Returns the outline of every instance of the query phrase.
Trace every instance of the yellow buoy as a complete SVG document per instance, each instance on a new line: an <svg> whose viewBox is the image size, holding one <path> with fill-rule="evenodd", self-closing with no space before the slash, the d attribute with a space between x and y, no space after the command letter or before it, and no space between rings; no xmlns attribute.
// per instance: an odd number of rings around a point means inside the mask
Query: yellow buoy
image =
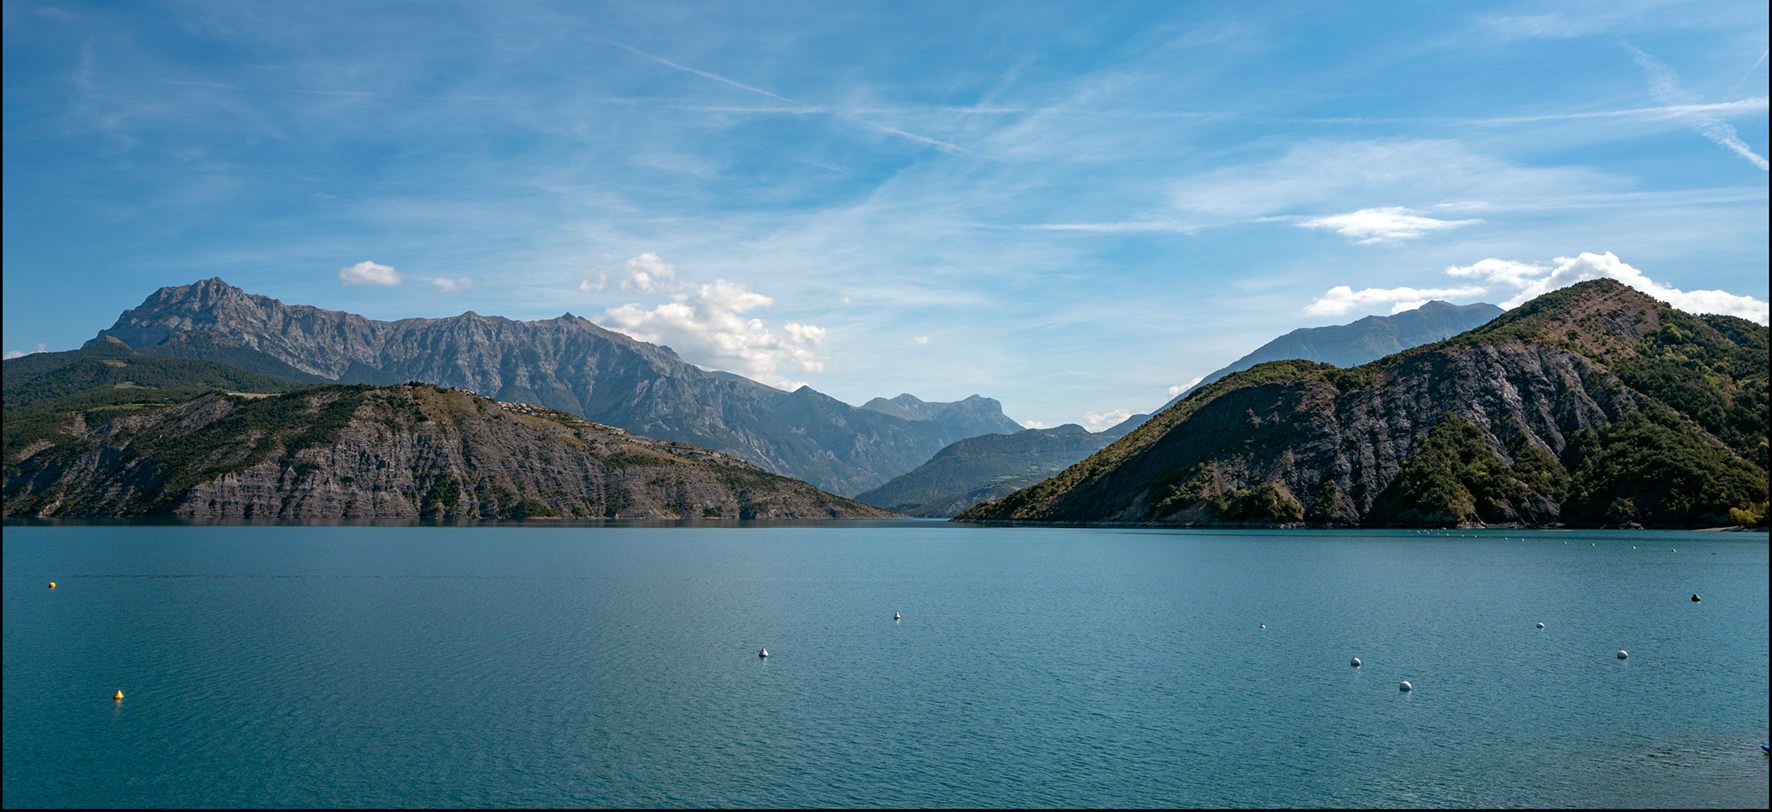
<svg viewBox="0 0 1772 812"><path fill-rule="evenodd" d="M51 589L55 589L56 587L56 583L54 582L49 582L48 584L48 588Z"/></svg>
<svg viewBox="0 0 1772 812"><path fill-rule="evenodd" d="M123 691L119 690L113 695L113 701L117 702L121 702L124 697Z"/></svg>

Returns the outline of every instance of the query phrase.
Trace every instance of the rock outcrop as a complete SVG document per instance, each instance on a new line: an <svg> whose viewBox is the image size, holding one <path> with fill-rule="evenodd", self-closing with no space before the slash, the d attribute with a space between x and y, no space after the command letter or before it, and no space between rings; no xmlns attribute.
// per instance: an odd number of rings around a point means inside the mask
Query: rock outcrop
<svg viewBox="0 0 1772 812"><path fill-rule="evenodd" d="M458 390L425 385L326 385L278 395L210 394L182 403L97 424L73 419L50 439L30 444L6 461L4 515L52 517L149 516L251 520L428 519L444 521L495 519L689 519L694 520L876 518L894 515L765 471L725 454L680 443L654 440L547 408L497 402Z"/></svg>
<svg viewBox="0 0 1772 812"><path fill-rule="evenodd" d="M500 401L544 406L651 437L684 442L729 453L773 472L802 479L834 493L853 495L923 463L947 444L973 434L973 426L949 421L913 420L845 404L805 387L791 394L732 374L705 371L684 361L668 348L641 342L568 313L552 320L524 322L469 313L447 318L379 321L348 313L280 302L213 279L159 290L98 336L119 340L144 353L216 361L263 374L349 383L391 384L417 381L472 391ZM1001 413L995 401L968 403L975 419L978 406Z"/></svg>
<svg viewBox="0 0 1772 812"><path fill-rule="evenodd" d="M1549 293L1471 332L1350 369L1297 360L1265 363L1198 389L1124 438L1047 481L960 514L960 520L1188 524L1470 525L1627 524L1676 527L1730 523L1730 509L1766 502L1767 329L1734 317L1687 315L1608 279Z"/></svg>

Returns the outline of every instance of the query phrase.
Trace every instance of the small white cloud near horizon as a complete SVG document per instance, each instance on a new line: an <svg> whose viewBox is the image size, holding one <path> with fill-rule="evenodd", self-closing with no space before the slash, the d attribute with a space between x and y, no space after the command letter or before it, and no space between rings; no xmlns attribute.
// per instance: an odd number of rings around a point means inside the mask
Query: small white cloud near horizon
<svg viewBox="0 0 1772 812"><path fill-rule="evenodd" d="M816 350L826 339L826 330L820 326L789 322L774 330L761 319L740 315L775 303L772 298L749 290L745 285L721 279L703 285L677 281L673 265L649 252L626 261L629 278L622 283L624 288L656 293L670 293L671 300L649 309L635 302L604 310L598 323L642 341L668 345L686 360L705 367L733 372L776 387L791 390L805 383L785 377L780 371L786 367L805 372L823 372L823 359Z"/></svg>
<svg viewBox="0 0 1772 812"><path fill-rule="evenodd" d="M579 291L593 293L603 291L607 284L607 276L604 272L599 272L594 280L588 277L582 278L577 285Z"/></svg>
<svg viewBox="0 0 1772 812"><path fill-rule="evenodd" d="M10 350L5 352L3 358L9 360L22 357L31 354L47 352L47 344L39 341L33 351L26 351Z"/></svg>
<svg viewBox="0 0 1772 812"><path fill-rule="evenodd" d="M1349 286L1343 285L1334 287L1305 307L1304 312L1311 315L1342 315L1359 308L1368 308L1374 305L1393 304L1392 313L1403 312L1435 299L1467 298L1484 294L1487 288L1477 286L1467 286L1454 288L1426 289L1403 287L1389 289L1367 288L1356 292ZM1399 304L1408 305L1398 308Z"/></svg>
<svg viewBox="0 0 1772 812"><path fill-rule="evenodd" d="M346 285L356 285L397 286L403 282L404 277L392 267L369 261L363 261L351 266L341 268L337 277Z"/></svg>
<svg viewBox="0 0 1772 812"><path fill-rule="evenodd" d="M1171 399L1196 387L1204 379L1204 375L1194 377L1185 384L1175 385L1168 387L1168 394Z"/></svg>
<svg viewBox="0 0 1772 812"><path fill-rule="evenodd" d="M1421 238L1431 233L1450 230L1484 222L1480 219L1444 220L1418 215L1408 208L1401 206L1364 209L1349 213L1308 219L1298 223L1299 227L1323 230L1332 230L1360 244L1390 243Z"/></svg>
<svg viewBox="0 0 1772 812"><path fill-rule="evenodd" d="M914 343L918 345L926 345L930 342L930 337L926 335L921 335L913 338Z"/></svg>
<svg viewBox="0 0 1772 812"><path fill-rule="evenodd" d="M452 294L473 288L473 280L468 276L454 278L437 277L431 280L432 284L439 288L442 292Z"/></svg>
<svg viewBox="0 0 1772 812"><path fill-rule="evenodd" d="M1448 266L1446 273L1453 276L1476 278L1517 287L1520 291L1500 306L1510 309L1546 293L1580 282L1602 278L1614 279L1683 311L1736 316L1766 326L1772 314L1768 302L1719 290L1684 291L1654 281L1641 271L1623 262L1608 250L1600 254L1583 252L1574 258L1558 257L1549 265L1523 263L1490 258L1467 266Z"/></svg>
<svg viewBox="0 0 1772 812"><path fill-rule="evenodd" d="M1090 432L1098 432L1114 426L1130 417L1132 413L1128 408L1117 408L1099 413L1086 413L1084 425Z"/></svg>

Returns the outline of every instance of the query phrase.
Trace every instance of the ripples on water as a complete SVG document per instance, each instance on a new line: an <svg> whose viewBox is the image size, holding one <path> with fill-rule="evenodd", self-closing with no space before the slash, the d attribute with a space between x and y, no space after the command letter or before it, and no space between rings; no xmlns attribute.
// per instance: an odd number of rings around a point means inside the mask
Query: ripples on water
<svg viewBox="0 0 1772 812"><path fill-rule="evenodd" d="M1443 538L1410 533L1180 532L968 527L908 523L734 528L576 528L8 527L4 552L4 778L6 806L1355 806L1767 806L1767 537L1756 534L1570 533Z"/></svg>

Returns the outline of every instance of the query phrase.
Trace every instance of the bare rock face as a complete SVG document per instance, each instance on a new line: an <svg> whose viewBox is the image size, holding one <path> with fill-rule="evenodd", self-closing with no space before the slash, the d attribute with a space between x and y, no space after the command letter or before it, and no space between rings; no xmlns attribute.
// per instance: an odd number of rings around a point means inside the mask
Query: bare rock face
<svg viewBox="0 0 1772 812"><path fill-rule="evenodd" d="M277 396L254 398L214 394L155 412L116 419L99 427L70 426L66 440L7 464L5 515L68 516L162 515L206 519L407 519L467 520L501 518L618 519L783 519L888 517L894 514L819 491L806 483L771 474L728 455L684 444L650 439L553 410L518 404L502 404L459 391L423 385L383 386L324 386Z"/></svg>
<svg viewBox="0 0 1772 812"><path fill-rule="evenodd" d="M1110 446L1046 481L961 514L960 520L1188 524L1475 525L1642 524L1681 526L1728 523L1731 507L1751 507L1766 500L1767 330L1739 319L1686 315L1608 279L1550 293L1470 333L1347 370L1303 360L1261 364L1199 389Z"/></svg>
<svg viewBox="0 0 1772 812"><path fill-rule="evenodd" d="M118 340L145 353L215 361L266 374L349 383L392 384L416 381L471 391L501 401L543 406L648 436L688 443L729 453L777 473L802 479L837 494L858 494L922 463L946 445L991 424L987 411L1006 423L995 400L962 401L965 420L915 420L850 406L807 389L790 394L732 374L708 372L685 362L668 348L638 341L567 313L552 320L523 322L469 313L447 318L376 321L353 314L279 302L212 279L159 290L98 336Z"/></svg>

